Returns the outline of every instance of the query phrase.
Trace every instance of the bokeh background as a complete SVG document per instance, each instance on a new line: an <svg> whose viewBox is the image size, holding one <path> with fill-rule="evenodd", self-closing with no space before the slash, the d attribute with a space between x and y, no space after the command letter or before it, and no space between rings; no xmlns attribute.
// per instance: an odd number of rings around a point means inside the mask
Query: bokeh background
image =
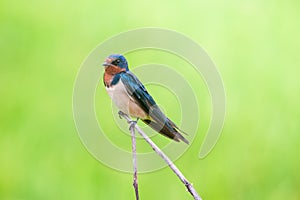
<svg viewBox="0 0 300 200"><path fill-rule="evenodd" d="M176 163L204 199L265 199L269 200L286 199L292 200L300 199L300 164L299 155L300 137L299 132L300 128L299 89L300 5L299 1L201 1L122 1L16 1L0 0L0 7L0 163L0 199L6 200L61 199L134 199L132 184L132 175L111 169L100 163L90 155L80 141L73 121L72 110L72 97L73 87L80 65L92 49L111 36L134 28L154 26L176 30L192 38L204 48L213 59L222 75L227 94L227 114L223 133L214 150L203 160L198 159L199 148L202 143L208 124L210 112L209 96L204 86L200 86L203 96L201 105L203 116L196 139L188 150ZM192 199L178 179L167 167L158 171L139 175L140 199ZM149 89L164 108L168 114L173 115L174 122L181 119L176 110L177 106L176 99L160 97L160 88L149 85ZM132 65L145 60L159 62L167 57L155 52L140 52L129 56ZM102 99L110 105L109 97L102 95L103 89L100 81L96 99ZM112 112L96 112L100 119L111 119ZM130 150L130 141L119 143ZM114 131L111 137L118 141L118 132ZM163 144L166 139L161 137L159 141ZM107 129L115 126L107 123ZM96 108L100 109L101 105L97 103Z"/></svg>

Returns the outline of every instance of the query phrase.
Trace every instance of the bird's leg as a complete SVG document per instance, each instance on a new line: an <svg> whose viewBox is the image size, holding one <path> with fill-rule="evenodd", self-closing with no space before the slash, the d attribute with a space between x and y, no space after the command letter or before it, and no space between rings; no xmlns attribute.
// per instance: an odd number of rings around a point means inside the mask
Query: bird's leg
<svg viewBox="0 0 300 200"><path fill-rule="evenodd" d="M135 126L137 122L138 121L135 121L133 120L129 122L130 124L129 130L132 130L130 129L135 128Z"/></svg>
<svg viewBox="0 0 300 200"><path fill-rule="evenodd" d="M136 120L132 120L127 123L130 123L130 126L129 131L132 127L133 129L137 123L139 119L138 117Z"/></svg>
<svg viewBox="0 0 300 200"><path fill-rule="evenodd" d="M123 112L122 111L118 111L119 118L122 119L122 117L126 116L127 115Z"/></svg>
<svg viewBox="0 0 300 200"><path fill-rule="evenodd" d="M136 120L130 120L128 119L129 118L128 115L121 111L118 111L118 114L121 120L124 116L125 118L128 117L127 119L128 124L130 124L130 128L129 128L129 131L131 128L134 128L137 123L139 119L138 117Z"/></svg>

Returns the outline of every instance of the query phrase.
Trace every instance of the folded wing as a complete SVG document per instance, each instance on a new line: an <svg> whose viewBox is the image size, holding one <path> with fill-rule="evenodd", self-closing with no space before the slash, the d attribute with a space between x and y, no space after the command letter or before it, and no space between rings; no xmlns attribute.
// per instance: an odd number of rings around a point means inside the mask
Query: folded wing
<svg viewBox="0 0 300 200"><path fill-rule="evenodd" d="M182 131L168 118L164 114L157 105L152 97L143 85L134 74L129 71L120 74L122 81L128 93L132 98L149 116L145 119L140 119L145 123L155 130L163 135L168 137L176 141L182 141L188 144L189 142L181 135Z"/></svg>

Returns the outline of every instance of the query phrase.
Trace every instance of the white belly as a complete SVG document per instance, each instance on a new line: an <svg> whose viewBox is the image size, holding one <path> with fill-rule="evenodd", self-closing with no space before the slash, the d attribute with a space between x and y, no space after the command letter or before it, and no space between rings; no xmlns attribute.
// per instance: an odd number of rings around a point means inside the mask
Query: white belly
<svg viewBox="0 0 300 200"><path fill-rule="evenodd" d="M112 100L118 108L119 109L126 114L134 117L145 118L147 117L147 115L135 102L130 96L127 92L125 87L121 80L117 83L117 84L108 88L106 88L107 91Z"/></svg>
<svg viewBox="0 0 300 200"><path fill-rule="evenodd" d="M129 108L128 110L129 104L130 100L131 101L129 96L127 93L126 89L121 80L117 83L117 84L108 88L106 88L107 91L112 100L119 109L123 112L127 114L129 114Z"/></svg>

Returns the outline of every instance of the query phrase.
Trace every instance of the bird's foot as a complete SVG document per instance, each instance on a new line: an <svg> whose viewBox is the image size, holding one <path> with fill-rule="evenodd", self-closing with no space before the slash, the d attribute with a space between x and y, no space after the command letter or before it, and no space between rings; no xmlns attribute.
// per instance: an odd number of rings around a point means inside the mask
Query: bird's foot
<svg viewBox="0 0 300 200"><path fill-rule="evenodd" d="M134 120L127 122L130 124L129 129L129 130L134 129L136 124L137 124L137 119L136 121Z"/></svg>
<svg viewBox="0 0 300 200"><path fill-rule="evenodd" d="M130 120L130 117L128 115L121 111L118 111L118 114L121 120L123 118L127 119L128 124L130 124L130 126L129 131L132 127L133 129L137 123L139 119L138 117L137 120Z"/></svg>
<svg viewBox="0 0 300 200"><path fill-rule="evenodd" d="M119 118L122 119L122 116L123 118L126 114L124 112L120 111L118 111Z"/></svg>
<svg viewBox="0 0 300 200"><path fill-rule="evenodd" d="M130 123L129 131L131 128L135 128L135 126L137 123L139 119L138 117L136 120L132 120L127 123Z"/></svg>

